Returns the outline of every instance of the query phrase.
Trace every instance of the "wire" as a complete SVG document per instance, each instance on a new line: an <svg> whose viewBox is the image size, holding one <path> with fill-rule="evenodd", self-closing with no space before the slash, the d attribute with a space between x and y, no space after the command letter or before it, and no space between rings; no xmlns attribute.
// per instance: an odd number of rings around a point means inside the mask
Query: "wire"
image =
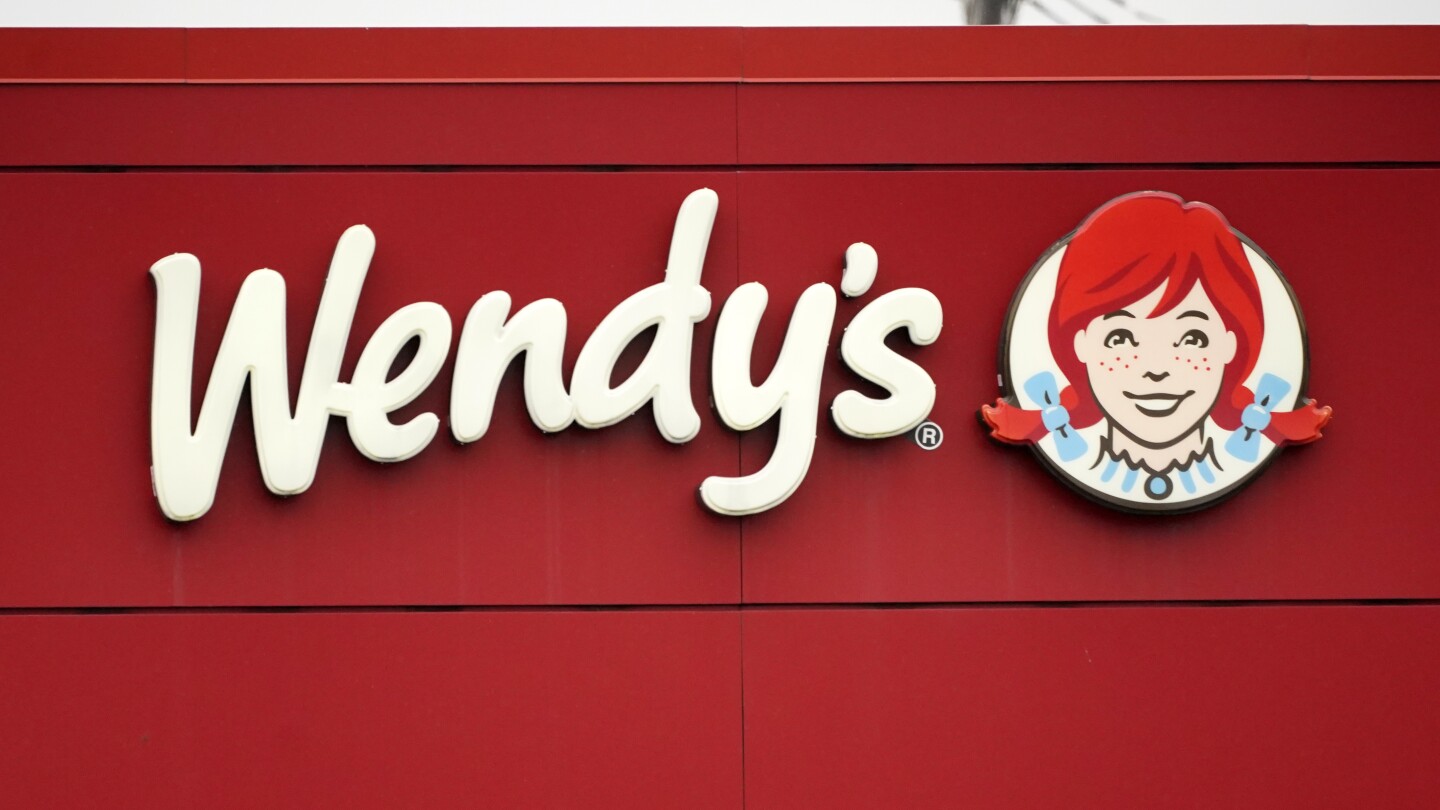
<svg viewBox="0 0 1440 810"><path fill-rule="evenodd" d="M1059 17L1038 0L1024 0L1031 6L1054 23L1060 25L1066 25L1070 22Z"/></svg>
<svg viewBox="0 0 1440 810"><path fill-rule="evenodd" d="M1143 22L1155 24L1165 24L1166 20L1160 17L1142 10L1134 7L1124 0L1109 0L1107 1L1122 9L1139 20Z"/></svg>
<svg viewBox="0 0 1440 810"><path fill-rule="evenodd" d="M1078 0L1066 0L1067 3L1089 18L1097 24L1105 25L1110 24L1110 21L1088 7L1084 5Z"/></svg>

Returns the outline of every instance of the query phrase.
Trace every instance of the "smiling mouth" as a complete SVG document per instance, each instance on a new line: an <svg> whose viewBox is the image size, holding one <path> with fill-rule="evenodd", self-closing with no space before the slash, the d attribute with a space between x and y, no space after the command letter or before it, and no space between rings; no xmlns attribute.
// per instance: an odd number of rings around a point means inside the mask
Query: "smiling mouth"
<svg viewBox="0 0 1440 810"><path fill-rule="evenodd" d="M1183 402L1195 392L1191 390L1181 394L1133 394L1129 392L1122 392L1126 398L1132 400L1136 409L1146 416L1157 417L1165 417L1174 414Z"/></svg>

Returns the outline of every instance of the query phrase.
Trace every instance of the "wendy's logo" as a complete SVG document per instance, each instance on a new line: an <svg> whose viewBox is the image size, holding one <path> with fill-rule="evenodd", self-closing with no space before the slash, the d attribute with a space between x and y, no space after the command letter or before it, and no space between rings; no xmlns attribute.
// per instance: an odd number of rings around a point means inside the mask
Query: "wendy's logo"
<svg viewBox="0 0 1440 810"><path fill-rule="evenodd" d="M1308 362L1303 321L1290 287L1271 261L1212 207L1160 192L1139 192L1108 202L1044 255L1026 277L1012 301L1000 353L1002 399L981 408L981 417L997 440L1031 445L1055 473L1087 496L1124 510L1177 513L1202 508L1230 495L1261 470L1281 445L1317 440L1332 413L1304 396Z"/></svg>

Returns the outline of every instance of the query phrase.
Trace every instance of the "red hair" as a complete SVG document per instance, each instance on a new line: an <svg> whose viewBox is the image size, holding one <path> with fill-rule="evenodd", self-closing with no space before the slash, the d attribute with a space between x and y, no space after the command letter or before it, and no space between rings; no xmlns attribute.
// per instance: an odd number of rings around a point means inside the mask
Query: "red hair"
<svg viewBox="0 0 1440 810"><path fill-rule="evenodd" d="M1265 331L1259 288L1241 242L1218 210L1201 202L1187 203L1176 195L1160 192L1139 192L1114 199L1090 215L1071 237L1061 262L1048 324L1049 343L1059 369L1071 384L1060 394L1074 428L1085 428L1098 422L1103 415L1090 393L1086 369L1074 352L1074 336L1097 317L1122 308L1163 287L1164 292L1151 317L1171 311L1199 284L1216 308L1226 329L1236 336L1236 354L1223 373L1219 397L1209 416L1222 428L1232 431L1240 427L1240 412L1255 399L1244 383L1254 369ZM1023 411L1001 399L994 408L982 406L982 417L991 426L993 435L1007 441L1034 442L1046 434L1037 411ZM1277 443L1312 441L1329 418L1330 408L1317 409L1312 404L1295 412L1274 413L1265 434Z"/></svg>

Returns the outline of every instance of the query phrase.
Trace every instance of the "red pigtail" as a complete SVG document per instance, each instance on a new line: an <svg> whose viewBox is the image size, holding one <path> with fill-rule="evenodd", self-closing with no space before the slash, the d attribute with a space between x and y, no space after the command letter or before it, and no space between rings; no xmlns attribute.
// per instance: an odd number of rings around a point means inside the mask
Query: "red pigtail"
<svg viewBox="0 0 1440 810"><path fill-rule="evenodd" d="M1047 433L1042 421L1041 411L1024 409L1006 399L997 399L995 406L981 405L980 418L990 429L991 438L1007 443L1022 444L1038 442ZM1072 386L1066 386L1060 393L1060 404L1072 413L1076 410L1079 398Z"/></svg>
<svg viewBox="0 0 1440 810"><path fill-rule="evenodd" d="M1332 408L1328 406L1318 406L1314 400L1308 400L1300 407L1293 411L1272 413L1270 423L1262 433L1277 445L1290 444L1302 444L1318 440L1322 435L1321 431L1332 419Z"/></svg>
<svg viewBox="0 0 1440 810"><path fill-rule="evenodd" d="M1329 406L1320 406L1312 399L1306 399L1294 411L1275 411L1270 413L1270 421L1262 433L1278 446L1289 444L1305 444L1321 438L1321 431L1331 420L1334 410ZM1234 392L1231 408L1216 407L1210 416L1221 428L1233 432L1241 428L1240 417L1244 407L1255 400L1255 393L1247 386L1238 386Z"/></svg>

